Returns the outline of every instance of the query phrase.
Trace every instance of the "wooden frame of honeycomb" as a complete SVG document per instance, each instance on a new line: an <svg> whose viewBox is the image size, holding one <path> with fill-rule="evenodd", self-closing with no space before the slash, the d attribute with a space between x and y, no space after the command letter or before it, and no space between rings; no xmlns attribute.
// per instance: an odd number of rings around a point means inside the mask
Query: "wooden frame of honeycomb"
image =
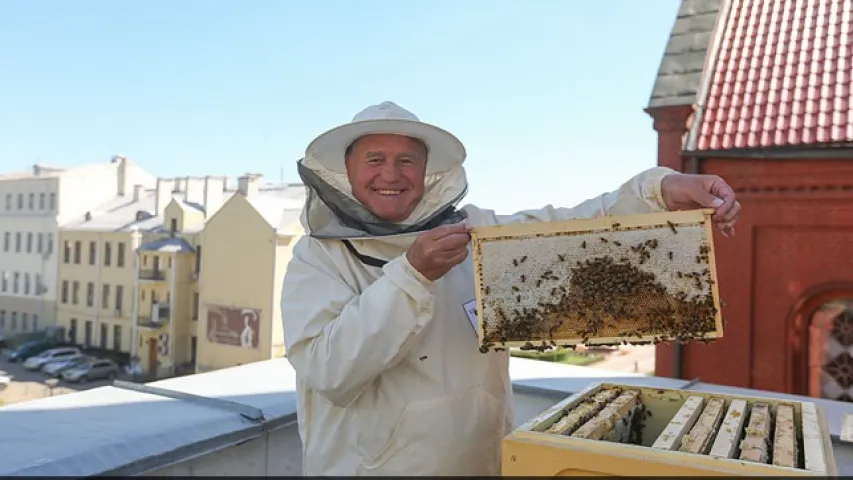
<svg viewBox="0 0 853 480"><path fill-rule="evenodd" d="M558 346L636 344L699 339L708 342L723 336L711 217L714 211L704 209L549 222L534 222L474 228L472 235L480 350L484 352L512 347L545 350Z"/></svg>
<svg viewBox="0 0 853 480"><path fill-rule="evenodd" d="M683 390L665 389L607 383L593 385L562 401L526 423L505 438L503 450L503 475L561 476L570 471L575 475L656 476L744 475L779 476L836 476L837 468L825 417L814 403Z"/></svg>

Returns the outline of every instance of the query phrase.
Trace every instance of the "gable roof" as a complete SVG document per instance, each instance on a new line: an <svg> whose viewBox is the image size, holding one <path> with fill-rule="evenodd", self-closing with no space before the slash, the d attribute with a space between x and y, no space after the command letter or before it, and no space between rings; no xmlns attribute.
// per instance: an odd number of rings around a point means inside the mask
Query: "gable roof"
<svg viewBox="0 0 853 480"><path fill-rule="evenodd" d="M730 7L721 22L717 57L708 75L711 75L707 98L701 101L697 119L688 138L696 138L685 146L685 152L768 149L772 151L792 147L815 147L850 146L853 141L853 111L850 106L853 47L853 14L846 0L728 0Z"/></svg>
<svg viewBox="0 0 853 480"><path fill-rule="evenodd" d="M708 53L708 48L711 43L716 21L724 0L682 0L675 22L668 40L650 98L648 107L653 108L670 106L691 105L695 103Z"/></svg>

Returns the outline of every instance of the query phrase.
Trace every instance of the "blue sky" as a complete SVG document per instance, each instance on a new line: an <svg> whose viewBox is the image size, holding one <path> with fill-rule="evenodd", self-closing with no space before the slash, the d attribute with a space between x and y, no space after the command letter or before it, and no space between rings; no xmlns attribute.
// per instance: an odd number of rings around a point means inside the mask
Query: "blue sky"
<svg viewBox="0 0 853 480"><path fill-rule="evenodd" d="M3 0L0 11L0 171L18 170L37 162L62 165L107 161L112 154L125 154L160 176L259 173L273 180L298 181L294 165L313 136L344 121L367 105L390 99L460 136L468 150L469 202L504 213L549 204L567 206L615 187L638 171L656 165L656 138L650 119L644 112L679 0L585 2L578 0L541 0L526 2L503 0L312 0L181 0L110 1L106 0Z"/></svg>

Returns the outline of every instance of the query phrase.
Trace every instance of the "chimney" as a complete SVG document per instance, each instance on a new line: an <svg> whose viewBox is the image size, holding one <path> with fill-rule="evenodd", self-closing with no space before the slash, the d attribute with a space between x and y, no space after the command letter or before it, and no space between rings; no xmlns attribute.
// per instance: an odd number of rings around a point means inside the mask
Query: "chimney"
<svg viewBox="0 0 853 480"><path fill-rule="evenodd" d="M116 155L111 158L111 163L117 163L117 195L122 196L126 194L128 180L127 167L127 161L125 157Z"/></svg>
<svg viewBox="0 0 853 480"><path fill-rule="evenodd" d="M138 202L144 189L144 185L140 184L136 184L134 185L133 196L133 202Z"/></svg>
<svg viewBox="0 0 853 480"><path fill-rule="evenodd" d="M204 183L203 204L205 211L205 217L209 218L216 213L223 203L227 177L217 177L205 176L203 181Z"/></svg>
<svg viewBox="0 0 853 480"><path fill-rule="evenodd" d="M206 181L205 178L200 178L186 177L185 182L185 201L199 204L200 205L204 203L205 193L205 185Z"/></svg>
<svg viewBox="0 0 853 480"><path fill-rule="evenodd" d="M158 178L156 185L155 209L154 216L163 216L166 207L171 200L175 181L174 179L170 179Z"/></svg>
<svg viewBox="0 0 853 480"><path fill-rule="evenodd" d="M240 194L248 198L252 198L258 194L260 184L262 177L261 175L253 174L247 174L242 176L238 177L238 190Z"/></svg>

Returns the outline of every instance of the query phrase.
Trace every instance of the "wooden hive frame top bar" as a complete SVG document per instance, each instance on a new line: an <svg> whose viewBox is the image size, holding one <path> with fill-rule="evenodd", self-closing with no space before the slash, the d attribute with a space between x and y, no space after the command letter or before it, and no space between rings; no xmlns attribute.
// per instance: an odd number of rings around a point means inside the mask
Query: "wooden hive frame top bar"
<svg viewBox="0 0 853 480"><path fill-rule="evenodd" d="M548 222L533 222L474 228L472 239L479 338L482 351L512 347L546 349L558 346L656 343L660 341L686 341L696 337L708 341L722 337L723 332L713 239L712 210L704 209Z"/></svg>

